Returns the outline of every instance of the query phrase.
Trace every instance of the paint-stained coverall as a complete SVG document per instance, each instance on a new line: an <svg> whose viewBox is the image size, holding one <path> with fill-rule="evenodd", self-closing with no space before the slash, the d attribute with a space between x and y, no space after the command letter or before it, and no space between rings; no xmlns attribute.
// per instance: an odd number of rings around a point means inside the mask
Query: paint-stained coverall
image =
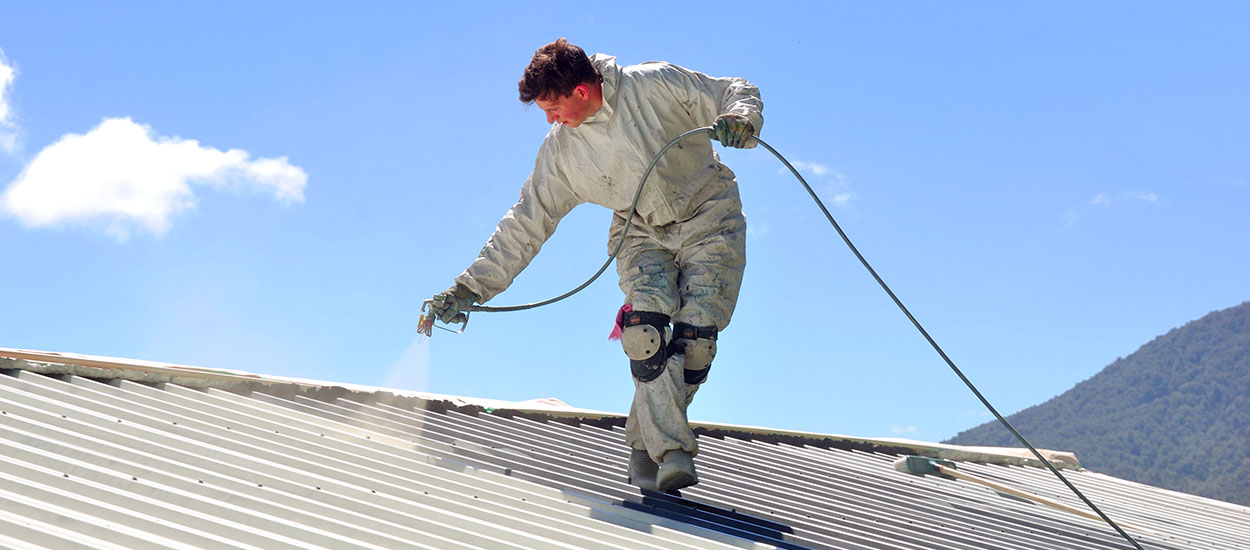
<svg viewBox="0 0 1250 550"><path fill-rule="evenodd" d="M612 251L619 241L639 180L652 158L669 140L695 127L708 126L723 112L748 116L757 134L762 125L762 102L757 88L741 78L716 78L666 63L651 62L621 68L613 57L597 54L590 59L602 76L603 106L576 128L554 124L541 147L533 172L523 186L518 201L503 218L477 258L456 280L486 302L507 288L552 235L562 217L577 205L588 201L614 210L607 250ZM650 175L639 200L632 226L616 262L622 291L633 310L669 314L674 322L722 330L728 325L736 303L745 264L745 224L734 173L720 161L709 139L700 135L687 138L666 152ZM698 386L685 383L682 355L672 355L658 379L638 383L627 426L627 445L645 451L658 463L667 451L681 448L695 456L698 447L687 422L686 409Z"/></svg>

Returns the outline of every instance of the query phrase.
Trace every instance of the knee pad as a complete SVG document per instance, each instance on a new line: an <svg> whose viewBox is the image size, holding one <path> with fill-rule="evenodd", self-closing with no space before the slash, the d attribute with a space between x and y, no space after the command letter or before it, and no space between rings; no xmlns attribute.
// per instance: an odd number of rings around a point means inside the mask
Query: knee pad
<svg viewBox="0 0 1250 550"><path fill-rule="evenodd" d="M713 326L705 327L697 327L683 323L675 323L674 328L674 336L671 353L684 355L684 376L687 384L700 384L705 381L710 370L710 365L716 354L717 329Z"/></svg>
<svg viewBox="0 0 1250 550"><path fill-rule="evenodd" d="M621 341L624 350L631 360L631 371L634 378L641 382L648 382L660 376L670 354L668 342L670 317L664 314L642 311L634 311L624 314Z"/></svg>

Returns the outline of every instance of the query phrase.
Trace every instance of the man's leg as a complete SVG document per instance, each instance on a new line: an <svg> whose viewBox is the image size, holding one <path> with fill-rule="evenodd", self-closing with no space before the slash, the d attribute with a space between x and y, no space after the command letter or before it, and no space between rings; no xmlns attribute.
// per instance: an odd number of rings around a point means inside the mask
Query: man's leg
<svg viewBox="0 0 1250 550"><path fill-rule="evenodd" d="M702 383L706 381L715 355L719 331L727 327L736 305L745 266L745 221L735 189L714 203L693 220L683 223L682 244L675 258L679 267L678 291L681 306L673 316L674 332L672 350L685 356L684 373L688 405Z"/></svg>
<svg viewBox="0 0 1250 550"><path fill-rule="evenodd" d="M652 480L640 479L639 487L662 491L675 490L698 483L691 458L698 452L697 442L686 417L687 396L683 375L683 356L673 355L667 359L663 372L655 379L648 381L635 380L635 391L630 418L627 422L627 441L631 422L638 441L630 445L636 449L639 442L646 448L646 456L630 457L641 465L641 459L648 458L651 464L655 464L653 486L645 485Z"/></svg>
<svg viewBox="0 0 1250 550"><path fill-rule="evenodd" d="M674 255L650 235L637 235L629 238L617 264L621 287L634 311L624 315L622 344L630 358L635 393L626 427L626 442L631 448L630 475L632 482L641 487L656 490L668 490L687 486L696 482L690 457L697 453L697 444L685 413L687 399L683 356L669 353L672 336L668 314L677 308L677 266Z"/></svg>
<svg viewBox="0 0 1250 550"><path fill-rule="evenodd" d="M626 425L626 444L633 449L647 451L652 460L657 463L663 462L665 454L673 450L683 450L693 456L698 452L697 442L689 426L686 411L688 401L687 386L684 380L683 356L675 355L668 358L664 370L657 378L647 381L634 380L635 391Z"/></svg>
<svg viewBox="0 0 1250 550"><path fill-rule="evenodd" d="M661 372L651 368L635 368L638 356L651 352L649 347L636 347L630 357L636 390L626 428L626 442L633 450L646 450L648 455L631 454L631 472L652 469L641 461L648 456L657 464L656 487L660 490L674 489L698 483L691 458L698 453L697 442L688 424L687 409L700 385L706 380L715 351L717 333L727 326L735 307L745 265L745 224L736 190L730 187L722 198L711 203L694 218L670 228L654 229L652 234L631 236L618 260L621 287L634 310L672 313L676 333L667 334L663 346L668 356ZM634 341L650 343L655 334Z"/></svg>
<svg viewBox="0 0 1250 550"><path fill-rule="evenodd" d="M682 240L677 254L679 309L673 319L673 337L669 349L671 354L667 374L672 378L673 394L663 396L672 401L672 416L680 415L679 423L684 433L694 437L688 423L687 409L700 385L707 379L715 354L719 330L726 327L735 307L745 263L745 223L734 195L706 209L693 219L683 223L677 236ZM656 475L657 490L680 489L698 482L693 459L698 446L687 446L665 452ZM657 453L649 447L653 458Z"/></svg>

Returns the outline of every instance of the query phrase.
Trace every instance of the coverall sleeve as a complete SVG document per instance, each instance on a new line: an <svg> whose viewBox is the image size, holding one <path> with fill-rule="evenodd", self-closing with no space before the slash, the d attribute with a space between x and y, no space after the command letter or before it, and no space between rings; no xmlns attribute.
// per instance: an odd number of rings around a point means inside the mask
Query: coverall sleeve
<svg viewBox="0 0 1250 550"><path fill-rule="evenodd" d="M696 123L701 126L710 126L719 115L729 113L743 114L749 118L756 134L760 133L763 123L762 111L763 104L758 87L741 78L726 78L714 77L678 66L664 63L659 72L667 86L677 98L679 102ZM752 139L747 147L756 147L756 142Z"/></svg>
<svg viewBox="0 0 1250 550"><path fill-rule="evenodd" d="M517 202L500 221L495 231L480 252L477 259L455 280L479 296L484 303L506 289L540 250L542 245L554 232L559 221L582 201L574 193L556 159L554 148L546 142L539 153L534 170L522 188Z"/></svg>

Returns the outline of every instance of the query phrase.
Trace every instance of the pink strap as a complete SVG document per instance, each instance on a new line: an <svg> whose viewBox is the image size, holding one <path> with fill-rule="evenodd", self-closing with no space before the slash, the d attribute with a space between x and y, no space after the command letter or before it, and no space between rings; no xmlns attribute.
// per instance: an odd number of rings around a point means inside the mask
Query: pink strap
<svg viewBox="0 0 1250 550"><path fill-rule="evenodd" d="M624 319L625 314L633 311L631 304L625 304L618 311L614 327L609 337L610 341L620 340L622 336Z"/></svg>

